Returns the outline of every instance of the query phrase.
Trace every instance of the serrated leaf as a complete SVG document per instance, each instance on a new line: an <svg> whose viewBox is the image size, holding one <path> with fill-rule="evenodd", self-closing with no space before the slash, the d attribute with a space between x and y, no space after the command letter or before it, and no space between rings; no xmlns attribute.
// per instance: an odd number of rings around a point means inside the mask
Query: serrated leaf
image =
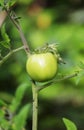
<svg viewBox="0 0 84 130"><path fill-rule="evenodd" d="M18 115L17 114L14 120L15 130L22 130L23 127L24 129L28 115L30 108L30 104L28 104L24 106L20 111Z"/></svg>
<svg viewBox="0 0 84 130"><path fill-rule="evenodd" d="M10 39L7 33L6 34L5 24L4 24L1 29L1 35L3 40L1 42L0 40L0 44L1 44L6 48L10 48Z"/></svg>
<svg viewBox="0 0 84 130"><path fill-rule="evenodd" d="M27 89L28 85L26 84L21 84L17 89L15 95L15 97L12 102L10 106L10 110L13 112L15 112L18 108L19 107L24 94Z"/></svg>
<svg viewBox="0 0 84 130"><path fill-rule="evenodd" d="M67 129L68 130L77 130L77 128L75 124L70 120L65 118L63 118L63 121Z"/></svg>

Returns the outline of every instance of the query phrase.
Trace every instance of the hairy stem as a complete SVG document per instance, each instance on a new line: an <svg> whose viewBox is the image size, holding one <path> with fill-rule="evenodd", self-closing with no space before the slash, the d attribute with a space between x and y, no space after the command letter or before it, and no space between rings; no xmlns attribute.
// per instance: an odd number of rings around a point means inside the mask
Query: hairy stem
<svg viewBox="0 0 84 130"><path fill-rule="evenodd" d="M22 47L20 47L16 49L10 51L6 56L2 57L2 60L0 60L0 66L13 54L25 48L24 47L23 45Z"/></svg>
<svg viewBox="0 0 84 130"><path fill-rule="evenodd" d="M32 130L37 130L38 118L38 93L36 89L36 86L34 82L32 82L32 87L33 101L33 110L32 123Z"/></svg>

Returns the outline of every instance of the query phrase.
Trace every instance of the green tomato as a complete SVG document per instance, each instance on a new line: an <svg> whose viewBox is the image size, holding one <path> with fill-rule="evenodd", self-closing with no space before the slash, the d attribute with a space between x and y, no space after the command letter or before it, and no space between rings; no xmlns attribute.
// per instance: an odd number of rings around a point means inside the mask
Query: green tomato
<svg viewBox="0 0 84 130"><path fill-rule="evenodd" d="M26 64L26 68L28 73L33 80L40 82L51 80L56 75L57 69L57 57L51 53L49 52L45 52L47 53L36 54L32 54L28 59Z"/></svg>

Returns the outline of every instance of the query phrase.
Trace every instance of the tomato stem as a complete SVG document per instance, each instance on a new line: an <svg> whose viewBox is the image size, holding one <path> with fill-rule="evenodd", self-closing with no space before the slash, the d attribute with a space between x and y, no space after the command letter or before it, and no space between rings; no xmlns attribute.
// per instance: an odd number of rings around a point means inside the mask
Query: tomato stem
<svg viewBox="0 0 84 130"><path fill-rule="evenodd" d="M26 39L22 31L22 29L18 20L16 19L15 18L16 15L15 12L14 12L9 9L5 7L5 10L10 19L17 29L19 33L21 39L24 46L24 49L27 55L29 56L30 54L30 50Z"/></svg>
<svg viewBox="0 0 84 130"><path fill-rule="evenodd" d="M78 72L76 72L70 75L65 76L61 78L52 80L48 82L41 86L39 86L37 87L37 91L39 91L45 88L55 84L64 80L73 78L77 76L78 74Z"/></svg>
<svg viewBox="0 0 84 130"><path fill-rule="evenodd" d="M36 85L34 81L32 81L32 87L33 101L33 109L32 122L32 130L37 130L38 120L38 92L36 88Z"/></svg>

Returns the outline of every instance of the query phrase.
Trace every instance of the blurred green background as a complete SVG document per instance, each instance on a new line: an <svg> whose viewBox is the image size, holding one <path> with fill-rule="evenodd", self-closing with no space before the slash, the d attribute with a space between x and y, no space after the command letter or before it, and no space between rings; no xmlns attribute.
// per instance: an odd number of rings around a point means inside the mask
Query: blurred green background
<svg viewBox="0 0 84 130"><path fill-rule="evenodd" d="M30 47L32 50L46 43L59 43L58 49L62 57L66 62L65 66L64 64L59 65L58 71L58 75L60 75L60 73L65 74L69 74L73 73L78 70L78 66L80 62L80 61L84 62L84 1L82 0L51 0L53 1L45 0L18 0L14 6L13 8L17 15L21 16L20 23L25 36L28 42ZM65 117L72 120L77 125L78 129L79 130L84 130L84 78L80 81L78 85L76 85L76 78L74 78L69 80L63 81L54 85L43 90L39 93L39 130L65 130L65 127L62 121L62 117ZM23 50L19 52L18 52L9 58L0 68L0 98L7 102L8 103L10 103L13 98L16 89L17 89L18 85L24 82L28 83L29 87L29 91L27 92L26 93L23 99L22 104L29 102L32 102L31 83L25 68L27 57L24 51ZM9 36L11 40L11 48L14 49L22 45L19 35L17 30L11 22L7 16L6 21L6 29ZM31 130L31 115L28 119L27 129ZM8 50L3 48L2 50L2 54L7 54Z"/></svg>

